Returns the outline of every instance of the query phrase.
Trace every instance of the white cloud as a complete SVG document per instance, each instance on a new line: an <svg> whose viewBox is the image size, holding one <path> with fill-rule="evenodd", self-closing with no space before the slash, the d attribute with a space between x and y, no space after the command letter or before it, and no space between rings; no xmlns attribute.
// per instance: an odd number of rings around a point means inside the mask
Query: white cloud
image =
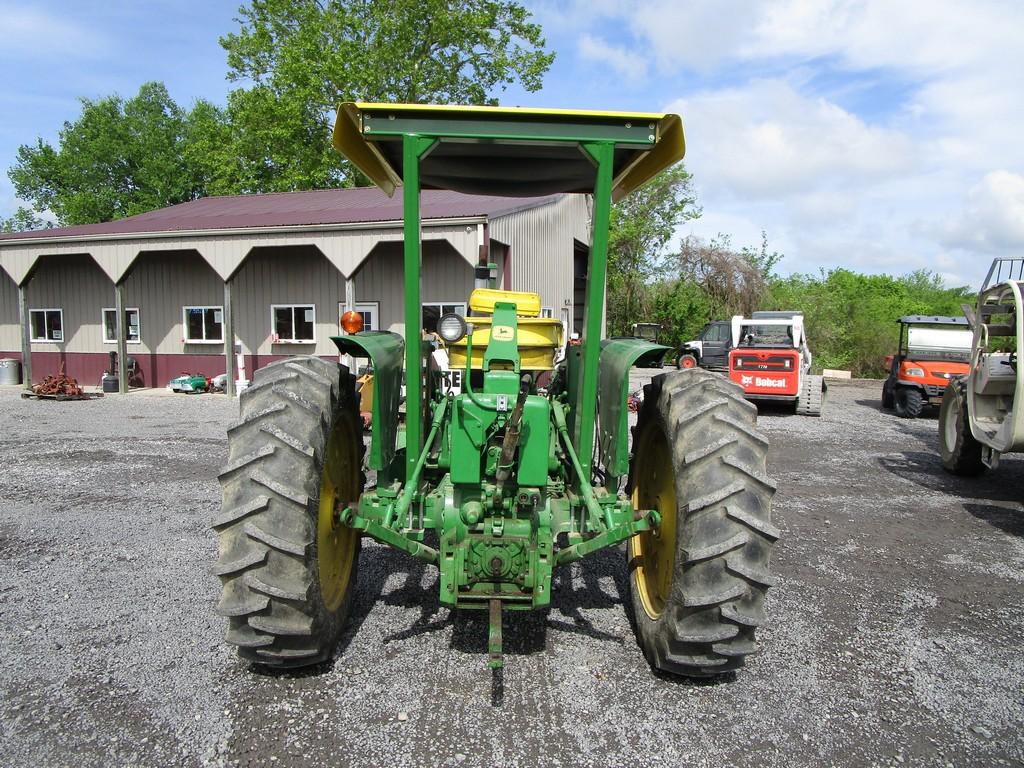
<svg viewBox="0 0 1024 768"><path fill-rule="evenodd" d="M913 141L901 132L870 125L826 99L802 96L787 82L762 80L738 88L700 93L669 106L684 116L689 145L694 148L687 161L704 189L749 198L779 198L837 186L861 187L871 182L907 173L917 162Z"/></svg>
<svg viewBox="0 0 1024 768"><path fill-rule="evenodd" d="M108 47L104 36L96 30L77 23L64 15L36 8L0 3L0 38L5 42L0 49L0 59L47 59L56 56L63 58L91 58L104 54Z"/></svg>
<svg viewBox="0 0 1024 768"><path fill-rule="evenodd" d="M647 67L644 59L625 49L611 45L601 39L586 33L579 39L579 52L581 57L586 60L604 64L624 77L631 81L635 81L646 75Z"/></svg>
<svg viewBox="0 0 1024 768"><path fill-rule="evenodd" d="M751 4L743 0L694 0L684 3L673 0L655 0L642 3L627 3L628 10L624 14L635 35L644 41L643 51L650 49L662 69L680 65L699 71L708 71L733 55L742 44L747 33Z"/></svg>
<svg viewBox="0 0 1024 768"><path fill-rule="evenodd" d="M944 229L942 240L948 247L999 255L1008 255L1012 250L1019 254L1024 248L1024 176L1004 170L987 173L981 181L969 190L966 201L960 214Z"/></svg>

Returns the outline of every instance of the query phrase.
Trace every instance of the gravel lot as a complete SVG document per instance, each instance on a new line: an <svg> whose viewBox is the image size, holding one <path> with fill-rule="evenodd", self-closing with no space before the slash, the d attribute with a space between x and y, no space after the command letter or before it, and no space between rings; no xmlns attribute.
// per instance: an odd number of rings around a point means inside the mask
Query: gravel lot
<svg viewBox="0 0 1024 768"><path fill-rule="evenodd" d="M224 434L238 407L224 396L143 392L82 403L26 402L10 387L0 391L0 766L335 765L412 766L623 766L1024 765L1024 510L1024 461L1012 456L986 478L962 481L942 473L936 453L936 417L905 422L878 410L879 383L833 384L821 420L764 411L760 421L772 439L770 469L779 482L773 516L784 535L775 552L778 586L769 594L769 625L759 636L764 650L733 678L697 684L652 675L634 641L623 607L626 573L623 553L607 552L560 572L550 614L509 616L505 621L506 669L499 680L485 667L486 625L481 616L455 616L438 606L435 571L373 543L365 544L354 618L332 665L302 674L265 675L240 662L222 641L223 621L213 614L219 583L206 572L216 552L208 521L220 507L216 473L226 454Z"/></svg>

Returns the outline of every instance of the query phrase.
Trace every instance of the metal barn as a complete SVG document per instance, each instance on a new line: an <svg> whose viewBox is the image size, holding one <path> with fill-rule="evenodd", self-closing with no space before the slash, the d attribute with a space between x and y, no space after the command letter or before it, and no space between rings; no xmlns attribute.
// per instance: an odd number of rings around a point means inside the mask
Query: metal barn
<svg viewBox="0 0 1024 768"><path fill-rule="evenodd" d="M126 391L128 358L137 364L132 386L162 386L182 372L227 373L232 383L239 353L248 377L259 366L293 354L338 355L329 337L340 333L339 317L346 302L362 313L368 328L401 331L403 322L401 201L372 187L304 192L205 198L111 222L0 236L0 357L22 360L24 381L36 381L63 368L83 385L96 385L110 364L110 350L119 352L121 389ZM423 308L425 326L449 308L462 309L473 286L475 266L486 261L497 265L500 287L539 292L546 314L576 326L584 279L573 267L589 244L589 197L563 194L539 198L499 198L440 191L422 192Z"/></svg>

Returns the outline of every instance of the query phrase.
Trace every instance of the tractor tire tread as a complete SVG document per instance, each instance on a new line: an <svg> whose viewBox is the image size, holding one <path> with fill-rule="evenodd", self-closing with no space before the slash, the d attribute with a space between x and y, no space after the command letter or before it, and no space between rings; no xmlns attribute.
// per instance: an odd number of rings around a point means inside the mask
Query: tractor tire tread
<svg viewBox="0 0 1024 768"><path fill-rule="evenodd" d="M268 496L264 495L260 495L252 498L240 505L223 511L211 520L211 527L215 529L233 523L259 511L266 509L270 500Z"/></svg>
<svg viewBox="0 0 1024 768"><path fill-rule="evenodd" d="M664 608L655 620L645 610L636 585L638 560L631 563L629 605L638 643L652 666L668 673L696 677L716 676L743 666L744 659L758 649L754 639L755 628L764 624L764 596L774 580L769 574L771 550L780 533L771 522L770 503L776 486L766 473L767 440L756 426L756 407L742 396L741 388L720 374L699 368L660 374L646 388L635 435L639 439L646 428L661 428L672 447L678 516L675 566ZM635 457L629 485L634 485Z"/></svg>
<svg viewBox="0 0 1024 768"><path fill-rule="evenodd" d="M218 611L228 614L227 642L237 647L238 655L245 660L269 667L292 668L321 662L332 654L352 602L358 567L358 544L354 551L353 571L340 605L332 611L325 605L319 581L316 541L321 476L327 441L335 424L344 417L359 425L355 379L346 368L316 357L300 357L277 361L255 372L252 385L240 394L240 418L228 431L228 459L221 472L222 510L211 523L217 534L219 556L211 571L220 577L223 589ZM359 437L353 461L358 461L362 480L363 443L361 428L353 430Z"/></svg>
<svg viewBox="0 0 1024 768"><path fill-rule="evenodd" d="M699 549L684 549L683 552L687 563L692 563L718 556L744 545L750 540L749 533L741 531L730 538L724 541L705 546Z"/></svg>

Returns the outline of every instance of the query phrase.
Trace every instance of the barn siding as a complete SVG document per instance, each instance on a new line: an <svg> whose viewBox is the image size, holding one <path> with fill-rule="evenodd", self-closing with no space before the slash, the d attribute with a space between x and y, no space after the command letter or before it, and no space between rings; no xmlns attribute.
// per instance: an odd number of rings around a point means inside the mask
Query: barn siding
<svg viewBox="0 0 1024 768"><path fill-rule="evenodd" d="M114 285L92 258L88 254L48 256L41 258L28 285L28 309L63 309L63 342L32 342L32 350L43 352L104 352L105 346L102 341L102 308L113 306L115 296Z"/></svg>
<svg viewBox="0 0 1024 768"><path fill-rule="evenodd" d="M128 344L129 353L179 354L184 353L192 355L223 354L223 345L189 344L184 343L183 306L223 306L223 282L195 250L177 252L141 253L126 280L126 307L140 309L141 344Z"/></svg>
<svg viewBox="0 0 1024 768"><path fill-rule="evenodd" d="M7 357L9 353L21 350L21 336L18 303L18 290L16 284L6 273L0 270L0 353Z"/></svg>
<svg viewBox="0 0 1024 768"><path fill-rule="evenodd" d="M314 246L256 249L247 258L232 281L232 296L236 318L236 332L245 353L258 355L337 354L337 349L329 337L339 333L338 303L345 299L345 278ZM271 308L272 304L311 304L315 306L315 344L272 344Z"/></svg>
<svg viewBox="0 0 1024 768"><path fill-rule="evenodd" d="M390 330L404 335L404 284L403 243L379 243L353 277L356 302L380 302L381 330ZM425 241L423 245L423 262L421 272L421 298L422 302L466 303L473 288L473 268L447 241Z"/></svg>
<svg viewBox="0 0 1024 768"><path fill-rule="evenodd" d="M573 295L573 240L590 246L590 210L589 197L584 195L565 195L554 204L517 212L494 219L490 224L490 239L510 247L511 290L530 291L541 294L542 306L552 308L557 318L561 307L572 307Z"/></svg>
<svg viewBox="0 0 1024 768"><path fill-rule="evenodd" d="M219 345L185 345L181 308L186 305L222 306L223 298L222 274L238 262L241 235L225 238L167 237L84 244L69 243L4 247L0 280L0 352L21 356L16 282L9 275L31 273L28 294L30 308L62 308L64 315L64 341L33 343L39 373L64 362L82 369L80 376L89 384L106 365L107 353L117 346L102 339L102 308L114 306L114 285L109 275L132 265L125 278L126 306L140 309L142 343L128 345L128 354L141 362L148 385L163 386L166 374L199 365L216 371L224 349ZM337 307L345 298L345 277L335 266L340 263L354 265L370 254L353 275L355 300L379 302L381 328L402 332L404 308L401 230L390 228L326 233L294 245L298 235L253 234L246 242L253 247L232 278L237 334L247 357L247 371L270 360L293 354L337 355L329 336L339 333ZM555 313L572 302L572 241L589 243L587 198L570 194L553 203L497 217L489 224L493 259L503 274L505 245L511 252L511 289L536 291ZM465 303L473 287L473 264L482 228L451 222L424 227L422 301ZM309 303L316 307L316 343L307 346L271 343L271 305ZM95 248L95 257L82 252L83 247ZM326 251L308 243L321 242Z"/></svg>

